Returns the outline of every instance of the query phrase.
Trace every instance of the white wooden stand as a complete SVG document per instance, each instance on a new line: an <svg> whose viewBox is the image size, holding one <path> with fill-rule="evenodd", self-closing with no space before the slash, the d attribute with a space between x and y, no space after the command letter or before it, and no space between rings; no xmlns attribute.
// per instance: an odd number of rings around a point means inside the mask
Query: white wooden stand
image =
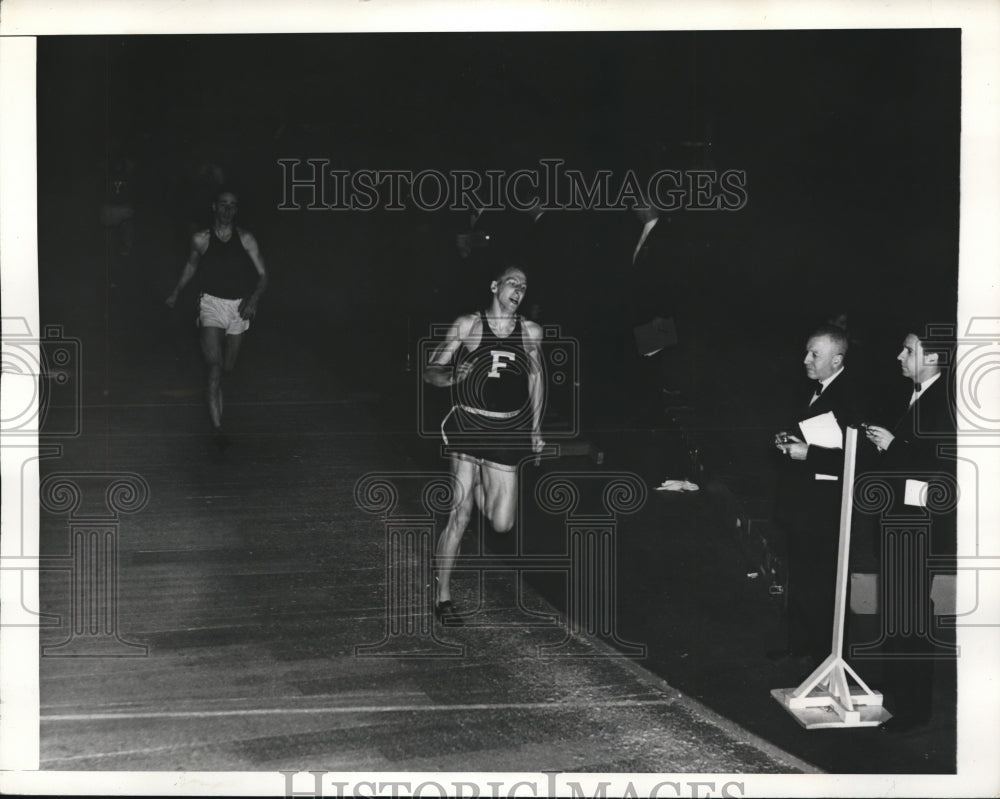
<svg viewBox="0 0 1000 799"><path fill-rule="evenodd" d="M845 611L847 606L848 558L849 553L858 430L849 426L846 431L844 472L842 478L842 497L832 647L831 655L796 688L774 689L770 693L805 729L860 727L878 726L892 717L883 707L881 693L870 689L842 657L844 633Z"/></svg>

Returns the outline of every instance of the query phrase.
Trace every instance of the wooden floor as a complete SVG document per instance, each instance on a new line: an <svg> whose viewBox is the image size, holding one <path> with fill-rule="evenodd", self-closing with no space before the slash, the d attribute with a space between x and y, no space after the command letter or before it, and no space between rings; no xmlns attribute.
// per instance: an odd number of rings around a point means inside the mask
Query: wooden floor
<svg viewBox="0 0 1000 799"><path fill-rule="evenodd" d="M73 570L42 572L43 610L59 620L41 631L41 766L42 770L257 771L492 771L798 773L812 768L705 708L590 635L575 634L540 596L502 570L457 575L456 598L464 608L478 610L460 630L432 624L421 559L428 519L407 515L423 484L441 474L415 469L396 439L373 419L368 401L307 349L295 349L274 329L251 340L227 389L226 422L233 444L224 454L212 447L201 399L201 371L195 346L166 344L147 358L135 358L136 344L117 335L86 343L107 357L90 359L83 398L82 435L62 442L62 456L43 463L42 555L51 563L93 563L96 585L117 578L117 599L93 598L98 608L113 606L118 616L93 633L86 589L70 583ZM402 510L373 512L357 494L360 477L388 473L400 490ZM65 481L80 487L79 504L71 508L44 497ZM123 496L107 489L116 479L132 486ZM105 559L111 539L117 549L117 570ZM394 556L400 532L413 550ZM435 515L429 529L439 529L444 515ZM403 600L390 607L390 587Z"/></svg>

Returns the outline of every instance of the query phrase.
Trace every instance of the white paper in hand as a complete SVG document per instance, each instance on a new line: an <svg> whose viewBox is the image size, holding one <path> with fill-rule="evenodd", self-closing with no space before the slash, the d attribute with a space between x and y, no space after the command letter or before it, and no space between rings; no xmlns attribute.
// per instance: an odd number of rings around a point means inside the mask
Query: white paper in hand
<svg viewBox="0 0 1000 799"><path fill-rule="evenodd" d="M835 416L831 410L823 414L803 420L799 424L800 429L807 444L830 449L843 449L843 434ZM837 476L817 473L814 479L821 480L837 480Z"/></svg>
<svg viewBox="0 0 1000 799"><path fill-rule="evenodd" d="M923 481L907 479L905 483L904 504L919 507L926 507L926 500L928 488L928 483Z"/></svg>
<svg viewBox="0 0 1000 799"><path fill-rule="evenodd" d="M800 429L807 444L818 447L843 449L843 433L833 412L829 411L823 414L803 420L799 424Z"/></svg>

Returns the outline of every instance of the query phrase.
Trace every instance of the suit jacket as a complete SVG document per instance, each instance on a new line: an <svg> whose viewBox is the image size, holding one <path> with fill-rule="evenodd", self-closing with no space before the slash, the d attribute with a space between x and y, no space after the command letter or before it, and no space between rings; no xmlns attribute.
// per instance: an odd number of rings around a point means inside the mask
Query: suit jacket
<svg viewBox="0 0 1000 799"><path fill-rule="evenodd" d="M843 371L828 386L816 401L812 403L800 421L815 417L833 411L843 435L848 426L857 426L864 418L866 409L853 374L846 366ZM839 477L843 476L844 456L844 448L827 448L810 445L805 462L808 471L814 479L816 474L833 475Z"/></svg>
<svg viewBox="0 0 1000 799"><path fill-rule="evenodd" d="M885 526L930 526L930 551L936 554L954 554L956 545L957 490L955 457L949 454L956 444L956 423L948 376L943 373L912 405L908 405L912 390L908 387L896 403L901 412L896 421L885 425L895 437L885 452L879 454L868 441L860 441L855 497L855 519L852 547L852 560L856 570L875 571L880 557L882 532ZM907 480L928 484L926 506L905 503ZM872 508L866 508L865 493L876 487L875 498L888 492L885 502L875 501Z"/></svg>
<svg viewBox="0 0 1000 799"><path fill-rule="evenodd" d="M661 216L636 251L644 227L632 218L621 247L622 267L626 283L629 288L628 305L629 321L632 327L642 324L657 316L667 318L675 315L679 303L678 290L678 266L672 254L676 244L667 217Z"/></svg>
<svg viewBox="0 0 1000 799"><path fill-rule="evenodd" d="M891 430L895 437L881 458L881 469L892 473L893 503L892 512L896 515L930 520L932 527L932 550L943 553L954 553L957 509L956 461L952 453L956 442L956 422L948 375L942 373L902 415ZM926 507L907 505L904 500L907 479L929 484ZM904 402L909 403L909 392Z"/></svg>
<svg viewBox="0 0 1000 799"><path fill-rule="evenodd" d="M907 471L918 469L938 470L946 462L940 451L941 444L954 444L956 433L955 411L951 400L947 375L941 374L910 406L909 401L912 392L907 388L906 399L899 405L906 408L891 429L895 438L885 453L885 463L892 468ZM946 461L953 464L952 459Z"/></svg>
<svg viewBox="0 0 1000 799"><path fill-rule="evenodd" d="M828 531L839 530L839 506L842 488L844 448L824 448L813 445L809 447L806 459L800 462L783 457L775 519L791 531L807 526L812 527L819 525ZM798 433L797 423L832 411L843 434L847 426L859 424L864 417L865 403L849 366L845 368L810 406L815 386L811 385L800 406L800 413L792 430ZM837 480L817 480L817 474L837 476Z"/></svg>

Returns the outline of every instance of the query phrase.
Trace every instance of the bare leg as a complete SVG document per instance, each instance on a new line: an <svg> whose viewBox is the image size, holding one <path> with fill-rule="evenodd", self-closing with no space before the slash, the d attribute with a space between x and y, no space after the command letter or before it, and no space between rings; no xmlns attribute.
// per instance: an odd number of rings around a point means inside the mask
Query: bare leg
<svg viewBox="0 0 1000 799"><path fill-rule="evenodd" d="M451 469L455 493L454 503L447 523L437 542L436 553L440 565L437 574L437 602L442 603L451 599L450 590L450 579L454 562L460 548L462 538L470 518L473 502L473 486L479 467L476 463L451 455Z"/></svg>
<svg viewBox="0 0 1000 799"><path fill-rule="evenodd" d="M243 338L243 334L227 334L225 337L225 343L224 356L222 364L225 371L230 372L234 369L241 346Z"/></svg>
<svg viewBox="0 0 1000 799"><path fill-rule="evenodd" d="M517 501L517 471L494 467L484 464L482 468L483 511L495 531L499 533L509 532L513 527L516 519Z"/></svg>
<svg viewBox="0 0 1000 799"><path fill-rule="evenodd" d="M222 416L222 404L221 383L223 359L223 351L224 329L211 327L201 327L201 342L202 350L207 369L206 401L213 429L218 432L221 428Z"/></svg>
<svg viewBox="0 0 1000 799"><path fill-rule="evenodd" d="M223 373L233 371L242 341L242 335L227 335L222 328L210 327L201 327L201 344L207 370L206 401L214 432L221 436L223 409L223 398L222 381Z"/></svg>
<svg viewBox="0 0 1000 799"><path fill-rule="evenodd" d="M222 367L224 373L229 373L233 371L241 347L243 336L242 334L227 334L225 337L225 343ZM221 415L223 404L223 394L220 387L218 398L220 414Z"/></svg>
<svg viewBox="0 0 1000 799"><path fill-rule="evenodd" d="M476 506L481 512L485 512L485 498L483 486L482 472L482 468L477 468L474 477L474 482L473 493Z"/></svg>

